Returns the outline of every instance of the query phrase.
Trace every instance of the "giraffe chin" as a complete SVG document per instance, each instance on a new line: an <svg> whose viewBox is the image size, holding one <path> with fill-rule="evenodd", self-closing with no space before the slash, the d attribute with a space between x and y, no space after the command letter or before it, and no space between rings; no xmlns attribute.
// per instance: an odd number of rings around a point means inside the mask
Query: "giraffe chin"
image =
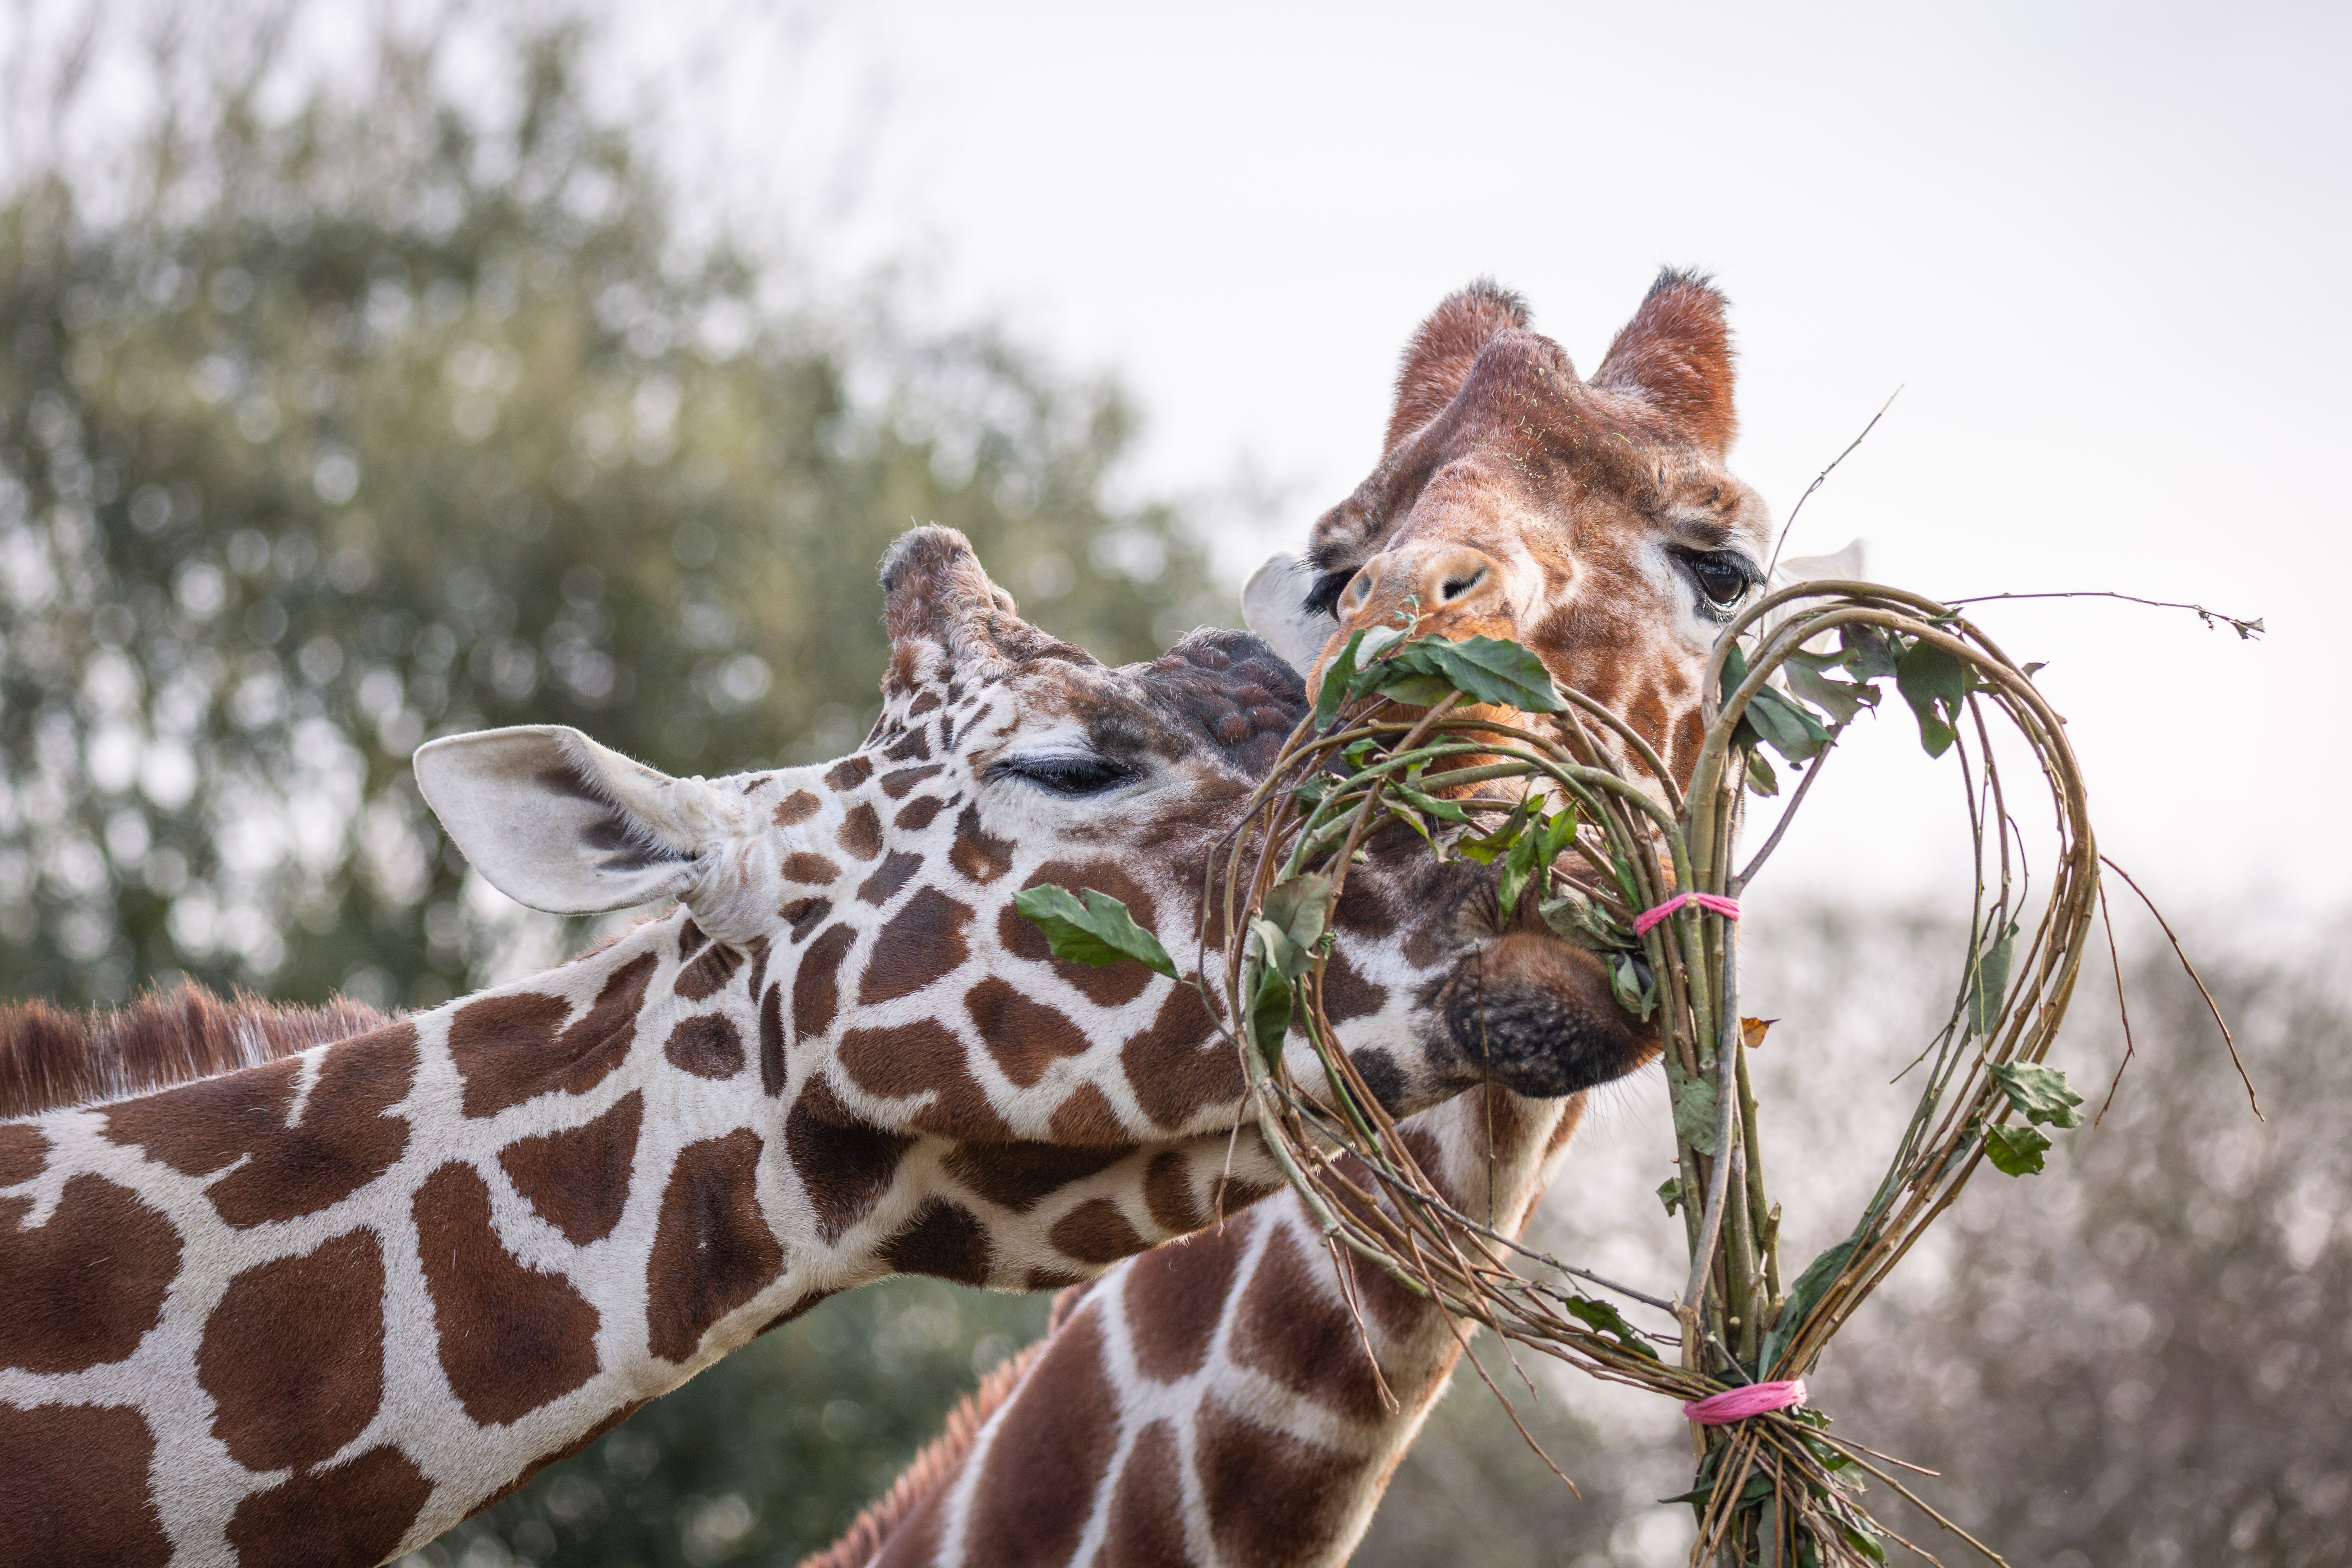
<svg viewBox="0 0 2352 1568"><path fill-rule="evenodd" d="M1516 931L1504 935L1439 984L1433 998L1445 1051L1467 1084L1490 1081L1531 1099L1565 1097L1615 1080L1648 1064L1660 1049L1657 1030L1625 1010L1614 998L1600 956L1549 935Z"/></svg>

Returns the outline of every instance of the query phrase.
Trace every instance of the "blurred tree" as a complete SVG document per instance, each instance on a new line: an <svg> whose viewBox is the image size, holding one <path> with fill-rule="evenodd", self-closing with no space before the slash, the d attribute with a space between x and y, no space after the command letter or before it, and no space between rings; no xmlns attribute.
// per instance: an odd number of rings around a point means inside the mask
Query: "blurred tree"
<svg viewBox="0 0 2352 1568"><path fill-rule="evenodd" d="M430 733L524 721L570 722L671 773L708 773L845 752L864 732L885 657L873 567L890 537L918 520L957 525L1037 617L1114 662L1147 656L1214 607L1200 552L1166 507L1113 508L1104 485L1133 427L1118 391L1058 376L990 331L910 337L871 300L833 311L721 240L689 241L643 148L593 109L582 80L592 29L545 19L496 52L516 73L503 116L446 84L446 21L404 37L387 21L357 75L304 79L270 8L157 8L154 108L123 164L58 154L17 169L0 210L0 994L101 1000L175 972L309 999L340 988L394 1005L436 1004L500 965L496 897L473 892L415 795L405 758ZM70 57L51 94L78 91Z"/></svg>

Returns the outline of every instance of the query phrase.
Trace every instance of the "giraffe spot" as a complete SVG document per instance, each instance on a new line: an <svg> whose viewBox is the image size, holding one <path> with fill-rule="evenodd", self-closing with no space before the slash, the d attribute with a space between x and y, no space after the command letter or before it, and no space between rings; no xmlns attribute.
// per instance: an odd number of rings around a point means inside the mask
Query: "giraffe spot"
<svg viewBox="0 0 2352 1568"><path fill-rule="evenodd" d="M845 814L836 835L836 842L843 850L859 861L870 861L880 854L883 847L881 828L876 809L870 802L862 803Z"/></svg>
<svg viewBox="0 0 2352 1568"><path fill-rule="evenodd" d="M1235 1175L1221 1174L1212 1184L1210 1213L1213 1219L1237 1214L1281 1189L1280 1184L1261 1184Z"/></svg>
<svg viewBox="0 0 2352 1568"><path fill-rule="evenodd" d="M943 1163L947 1173L977 1195L1017 1214L1028 1212L1046 1197L1072 1183L1094 1175L1124 1156L1126 1150L1069 1148L1049 1143L1023 1141L992 1144L965 1144L955 1149Z"/></svg>
<svg viewBox="0 0 2352 1568"><path fill-rule="evenodd" d="M44 1135L32 1126L16 1123L0 1125L0 1187L14 1185L31 1180L46 1168L47 1142Z"/></svg>
<svg viewBox="0 0 2352 1568"><path fill-rule="evenodd" d="M1233 1357L1302 1396L1358 1422L1371 1423L1382 1418L1382 1407L1376 1379L1349 1310L1337 1296L1327 1258L1312 1266L1287 1227L1276 1227L1237 1308L1231 1342Z"/></svg>
<svg viewBox="0 0 2352 1568"><path fill-rule="evenodd" d="M742 953L726 944L713 944L680 970L674 984L674 994L686 1000L696 1002L706 1000L723 989L744 961Z"/></svg>
<svg viewBox="0 0 2352 1568"><path fill-rule="evenodd" d="M506 1249L492 1224L489 1189L478 1172L454 1162L436 1169L418 1190L412 1205L424 1271L434 1303L439 1358L450 1385L469 1416L484 1424L507 1424L586 1383L600 1369L594 1341L600 1315L565 1276L527 1267Z"/></svg>
<svg viewBox="0 0 2352 1568"><path fill-rule="evenodd" d="M896 762L922 762L929 759L930 753L924 727L919 725L910 729L905 736L884 752L886 760ZM883 786L887 791L890 778L896 774L884 774ZM916 772L920 770L902 769L899 773ZM932 771L938 771L936 764Z"/></svg>
<svg viewBox="0 0 2352 1568"><path fill-rule="evenodd" d="M1013 863L1014 844L989 836L981 826L978 803L968 804L959 816L956 836L948 858L954 868L973 882L984 885L1007 873Z"/></svg>
<svg viewBox="0 0 2352 1568"><path fill-rule="evenodd" d="M226 1166L283 1128L301 1067L299 1058L289 1058L138 1097L106 1108L106 1137L119 1144L133 1144L183 1174L200 1177Z"/></svg>
<svg viewBox="0 0 2352 1568"><path fill-rule="evenodd" d="M919 717L941 706L941 700L937 692L928 690L921 693L908 708L909 718Z"/></svg>
<svg viewBox="0 0 2352 1568"><path fill-rule="evenodd" d="M782 863L782 874L786 880L814 885L828 885L838 879L840 873L838 864L824 854L812 851L801 851L787 855Z"/></svg>
<svg viewBox="0 0 2352 1568"><path fill-rule="evenodd" d="M583 1093L595 1087L625 1059L635 1040L637 1017L658 958L649 952L614 970L606 979L591 1008L560 1035L556 1029L571 1010L566 998L536 992L488 997L460 1008L450 1021L447 1047L464 1081L462 1108L468 1118L484 1118L548 1092Z"/></svg>
<svg viewBox="0 0 2352 1568"><path fill-rule="evenodd" d="M127 1187L85 1173L67 1181L47 1225L23 1229L31 1199L0 1199L0 1279L7 1282L8 1310L0 1314L0 1366L47 1374L74 1372L126 1359L159 1321L170 1282L180 1268L180 1236L166 1217Z"/></svg>
<svg viewBox="0 0 2352 1568"><path fill-rule="evenodd" d="M794 826L817 813L821 804L819 797L811 791L801 789L786 797L774 807L772 817L774 825L781 827Z"/></svg>
<svg viewBox="0 0 2352 1568"><path fill-rule="evenodd" d="M1097 1197L1076 1206L1054 1225L1047 1239L1062 1253L1084 1263L1106 1265L1144 1250L1146 1243L1111 1199Z"/></svg>
<svg viewBox="0 0 2352 1568"><path fill-rule="evenodd" d="M654 1245L647 1265L649 1350L656 1355L677 1363L691 1359L708 1328L759 1293L782 1273L784 1252L760 1210L755 1184L762 1145L758 1134L747 1128L688 1145L680 1151L665 1191Z"/></svg>
<svg viewBox="0 0 2352 1568"><path fill-rule="evenodd" d="M398 1023L331 1047L324 1054L317 1079L302 1106L300 1124L256 1139L250 1160L215 1184L207 1194L223 1220L238 1228L296 1218L340 1202L382 1174L405 1152L410 1131L408 1121L383 1113L406 1096L419 1058L413 1025Z"/></svg>
<svg viewBox="0 0 2352 1568"><path fill-rule="evenodd" d="M919 1019L895 1027L849 1030L839 1046L838 1058L854 1083L871 1094L897 1098L929 1093L934 1097L908 1119L917 1129L960 1140L992 1143L1011 1141L1010 1131L965 1064L966 1047L957 1036L932 1019Z"/></svg>
<svg viewBox="0 0 2352 1568"><path fill-rule="evenodd" d="M690 959L693 954L708 939L689 916L682 921L678 941L678 949L681 962Z"/></svg>
<svg viewBox="0 0 2352 1568"><path fill-rule="evenodd" d="M1396 916L1387 901L1363 879L1350 879L1343 888L1333 911L1332 923L1337 930L1375 942L1386 939L1395 929Z"/></svg>
<svg viewBox="0 0 2352 1568"><path fill-rule="evenodd" d="M1322 981L1322 999L1327 1015L1334 1024L1376 1014L1387 1005L1388 989L1363 978L1348 959L1344 950L1335 947L1328 957Z"/></svg>
<svg viewBox="0 0 2352 1568"><path fill-rule="evenodd" d="M387 1558L400 1543L432 1493L432 1486L412 1460L394 1447L380 1445L332 1468L294 1478L272 1489L244 1498L232 1515L226 1532L243 1568L366 1568Z"/></svg>
<svg viewBox="0 0 2352 1568"><path fill-rule="evenodd" d="M1252 1563L1253 1568L1281 1568L1319 1560L1339 1514L1354 1502L1350 1482L1360 1471L1358 1463L1343 1453L1260 1426L1213 1397L1204 1400L1196 1417L1194 1463L1213 1542L1223 1562Z"/></svg>
<svg viewBox="0 0 2352 1568"><path fill-rule="evenodd" d="M807 950L795 970L793 985L793 1022L794 1040L804 1043L823 1037L830 1029L837 1013L840 991L838 970L857 935L853 927L837 924L825 931Z"/></svg>
<svg viewBox="0 0 2352 1568"><path fill-rule="evenodd" d="M885 795L893 800L902 799L917 785L945 772L943 764L933 763L926 766L898 769L881 777L879 785ZM919 734L911 738L919 742L922 737Z"/></svg>
<svg viewBox="0 0 2352 1568"><path fill-rule="evenodd" d="M999 916L998 935L1004 949L1021 958L1047 965L1088 998L1106 1006L1119 1006L1139 995L1156 977L1140 963L1121 963L1101 968L1054 957L1045 935L1034 923L1020 917L1008 902ZM1031 875L1024 887L1032 888L1050 883L1072 889L1091 889L1122 900L1139 925L1153 930L1154 908L1150 896L1125 872L1108 861L1092 860L1079 863L1048 862Z"/></svg>
<svg viewBox="0 0 2352 1568"><path fill-rule="evenodd" d="M1101 1568L1160 1568L1191 1561L1181 1513L1183 1492L1181 1478L1181 1459L1173 1427L1165 1420L1148 1423L1137 1436L1113 1495L1107 1531L1097 1560Z"/></svg>
<svg viewBox="0 0 2352 1568"><path fill-rule="evenodd" d="M0 1402L0 1563L63 1568L163 1568L173 1552L148 1489L154 1441L146 1422L135 1408L108 1405L42 1405L26 1409Z"/></svg>
<svg viewBox="0 0 2352 1568"><path fill-rule="evenodd" d="M576 1246L585 1246L611 1233L622 1216L630 1190L635 1152L642 1122L644 1096L634 1089L604 1112L578 1127L520 1140L500 1152L499 1164L530 1208Z"/></svg>
<svg viewBox="0 0 2352 1568"><path fill-rule="evenodd" d="M1051 1268L1031 1268L1024 1278L1023 1290L1029 1292L1064 1291L1090 1282L1097 1276Z"/></svg>
<svg viewBox="0 0 2352 1568"><path fill-rule="evenodd" d="M785 1086L784 1036L781 1006L782 986L769 985L762 997L759 1018L760 1060L763 1092L772 1098L780 1094Z"/></svg>
<svg viewBox="0 0 2352 1568"><path fill-rule="evenodd" d="M755 1334L755 1338L795 1321L838 1292L821 1289L809 1292L763 1323Z"/></svg>
<svg viewBox="0 0 2352 1568"><path fill-rule="evenodd" d="M835 793L844 793L856 788L872 774L872 763L864 755L853 755L835 763L823 776L823 782Z"/></svg>
<svg viewBox="0 0 2352 1568"><path fill-rule="evenodd" d="M938 796L931 795L910 801L898 811L893 820L893 826L899 831L919 832L926 829L948 802Z"/></svg>
<svg viewBox="0 0 2352 1568"><path fill-rule="evenodd" d="M1204 1364L1237 1269L1255 1226L1246 1218L1223 1225L1181 1241L1142 1253L1127 1270L1121 1292L1139 1369L1152 1379L1168 1384L1197 1373Z"/></svg>
<svg viewBox="0 0 2352 1568"><path fill-rule="evenodd" d="M1181 984L1171 988L1153 1023L1127 1040L1121 1050L1122 1068L1140 1107L1160 1127L1174 1129L1192 1121L1205 1106L1236 1104L1245 1085L1234 1046L1217 1037L1214 1024L1194 987Z"/></svg>
<svg viewBox="0 0 2352 1568"><path fill-rule="evenodd" d="M972 910L929 886L919 889L881 929L860 979L858 995L861 1005L871 1005L912 994L961 965L969 952L964 928L972 917Z"/></svg>
<svg viewBox="0 0 2352 1568"><path fill-rule="evenodd" d="M811 897L789 901L781 910L779 914L792 924L792 939L795 944L805 939L811 930L824 920L831 910L830 900Z"/></svg>
<svg viewBox="0 0 2352 1568"><path fill-rule="evenodd" d="M724 1015L709 1014L687 1016L674 1027L665 1045L665 1058L675 1067L698 1077L721 1081L731 1079L743 1068L746 1058L743 1042L736 1025Z"/></svg>
<svg viewBox="0 0 2352 1568"><path fill-rule="evenodd" d="M750 968L746 990L747 997L759 995L765 976L770 952L769 940L763 936L752 938L744 950L749 961Z"/></svg>
<svg viewBox="0 0 2352 1568"><path fill-rule="evenodd" d="M1104 1362L1098 1315L1084 1311L1055 1335L1003 1415L971 1502L963 1562L971 1568L1015 1568L1069 1561L1092 1510L1091 1501L1106 1473L1117 1441L1118 1403Z"/></svg>
<svg viewBox="0 0 2352 1568"><path fill-rule="evenodd" d="M1407 1085L1406 1076L1391 1053L1381 1048L1366 1047L1348 1053L1349 1059L1375 1100L1393 1112L1402 1102Z"/></svg>
<svg viewBox="0 0 2352 1568"><path fill-rule="evenodd" d="M811 1073L785 1121L785 1149L817 1218L819 1236L829 1247L870 1210L890 1186L900 1160L914 1140L863 1122L839 1102L823 1072Z"/></svg>
<svg viewBox="0 0 2352 1568"><path fill-rule="evenodd" d="M936 1558L941 1530L941 1508L950 1487L943 1484L931 1488L908 1515L887 1536L869 1563L862 1564L858 1568L930 1568Z"/></svg>
<svg viewBox="0 0 2352 1568"><path fill-rule="evenodd" d="M991 1268L991 1246L984 1227L969 1209L940 1198L928 1199L907 1225L886 1240L878 1251L879 1258L893 1272L932 1276L978 1287L987 1281Z"/></svg>
<svg viewBox="0 0 2352 1568"><path fill-rule="evenodd" d="M1199 1229L1209 1218L1195 1203L1189 1159L1182 1152L1171 1150L1155 1156L1146 1170L1143 1189L1147 1211L1162 1229L1180 1236Z"/></svg>
<svg viewBox="0 0 2352 1568"><path fill-rule="evenodd" d="M377 1412L383 1392L384 1270L375 1234L359 1229L325 1242L305 1256L276 1258L235 1275L206 1323L196 1358L198 1382L215 1402L212 1430L237 1463L254 1471L302 1468L322 1462L361 1434Z"/></svg>
<svg viewBox="0 0 2352 1568"><path fill-rule="evenodd" d="M1052 1140L1059 1144L1082 1146L1130 1145L1136 1141L1109 1099L1093 1083L1082 1083L1063 1100L1048 1121Z"/></svg>
<svg viewBox="0 0 2352 1568"><path fill-rule="evenodd" d="M991 974L973 986L965 998L966 1007L982 1040L1008 1078L1024 1089L1035 1085L1054 1060L1083 1055L1092 1043L1061 1011L1026 997L1003 979Z"/></svg>
<svg viewBox="0 0 2352 1568"><path fill-rule="evenodd" d="M881 866L859 888L856 895L860 900L877 907L887 904L923 864L921 854L908 852L893 852L887 857Z"/></svg>

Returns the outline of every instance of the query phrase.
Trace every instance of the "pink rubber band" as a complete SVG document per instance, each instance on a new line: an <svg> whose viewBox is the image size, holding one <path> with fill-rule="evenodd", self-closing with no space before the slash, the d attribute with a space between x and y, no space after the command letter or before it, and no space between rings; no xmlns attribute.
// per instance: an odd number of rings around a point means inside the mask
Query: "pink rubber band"
<svg viewBox="0 0 2352 1568"><path fill-rule="evenodd" d="M1730 1389L1682 1406L1685 1416L1700 1425L1724 1425L1773 1411L1804 1405L1808 1396L1805 1382L1801 1379L1766 1382Z"/></svg>
<svg viewBox="0 0 2352 1568"><path fill-rule="evenodd" d="M1740 905L1737 900L1702 892L1681 892L1638 916L1634 922L1634 933L1642 936L1685 904L1690 904L1719 914L1728 919L1737 920L1740 915Z"/></svg>

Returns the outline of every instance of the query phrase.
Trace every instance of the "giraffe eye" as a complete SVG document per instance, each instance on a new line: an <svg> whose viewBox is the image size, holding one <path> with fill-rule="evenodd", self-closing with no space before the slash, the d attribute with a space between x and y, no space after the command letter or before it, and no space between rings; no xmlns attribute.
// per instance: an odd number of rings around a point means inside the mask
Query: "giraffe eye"
<svg viewBox="0 0 2352 1568"><path fill-rule="evenodd" d="M1005 759L990 769L989 777L1016 781L1057 795L1075 798L1098 794L1129 781L1133 775L1132 770L1096 755L1060 754Z"/></svg>
<svg viewBox="0 0 2352 1568"><path fill-rule="evenodd" d="M1700 552L1676 552L1712 607L1728 610L1743 598L1756 581L1756 572L1742 556L1728 551Z"/></svg>
<svg viewBox="0 0 2352 1568"><path fill-rule="evenodd" d="M1309 613L1335 616L1339 599L1357 574L1356 568L1325 572L1318 577L1307 596L1303 605Z"/></svg>

